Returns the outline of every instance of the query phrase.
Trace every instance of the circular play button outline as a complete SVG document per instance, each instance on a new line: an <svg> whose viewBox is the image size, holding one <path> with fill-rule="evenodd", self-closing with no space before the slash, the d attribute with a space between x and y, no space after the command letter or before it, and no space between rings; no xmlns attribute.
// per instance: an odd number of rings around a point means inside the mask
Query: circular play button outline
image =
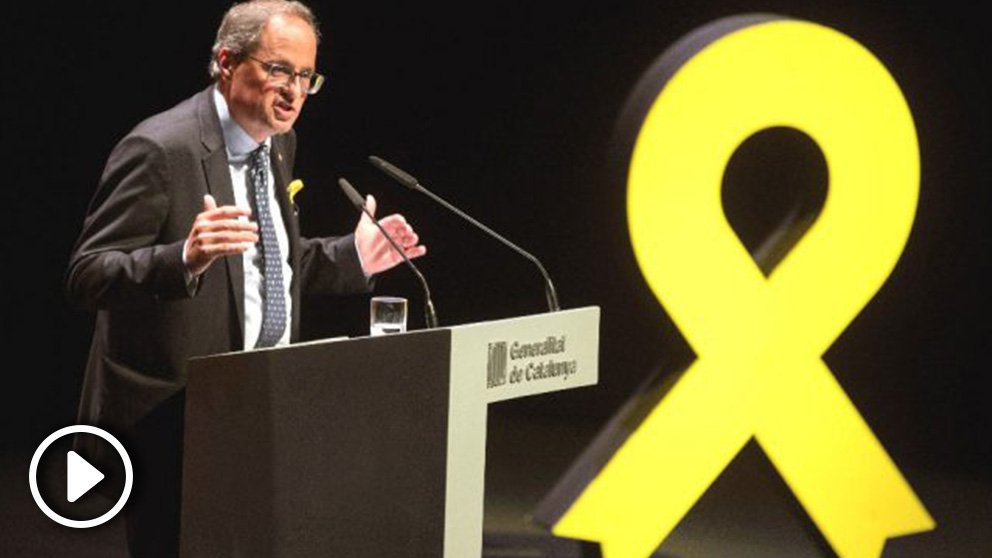
<svg viewBox="0 0 992 558"><path fill-rule="evenodd" d="M42 512L54 521L62 525L73 528L86 528L98 526L110 520L123 508L130 494L133 483L133 473L131 461L122 444L114 436L103 430L89 425L75 425L60 429L46 438L36 450L32 458L29 471L29 482L32 496ZM96 518L88 520L73 520L63 517L52 510L40 495L37 482L37 469L42 455L55 441L67 435L81 433L95 435L100 437L112 445L121 457L125 468L125 485L121 496L115 505L106 513Z"/></svg>

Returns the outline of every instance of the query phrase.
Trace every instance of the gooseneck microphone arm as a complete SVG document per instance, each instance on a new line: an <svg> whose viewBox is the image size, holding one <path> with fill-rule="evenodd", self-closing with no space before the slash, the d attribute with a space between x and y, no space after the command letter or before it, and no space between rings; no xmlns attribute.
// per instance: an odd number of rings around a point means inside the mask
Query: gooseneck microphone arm
<svg viewBox="0 0 992 558"><path fill-rule="evenodd" d="M405 263L418 279L424 292L425 298L425 319L427 329L437 328L438 324L428 285L425 278L416 266L409 260L404 251L378 221L368 210L362 197L346 179L339 178L338 183L346 196L359 211L367 215L394 249L402 258Z"/></svg>
<svg viewBox="0 0 992 558"><path fill-rule="evenodd" d="M549 311L555 312L560 310L558 295L551 278L539 260L534 256L435 194L423 187L415 177L377 156L370 156L369 160L372 165L406 187L424 194L436 202L497 240L534 264L538 269L545 281L545 290Z"/></svg>

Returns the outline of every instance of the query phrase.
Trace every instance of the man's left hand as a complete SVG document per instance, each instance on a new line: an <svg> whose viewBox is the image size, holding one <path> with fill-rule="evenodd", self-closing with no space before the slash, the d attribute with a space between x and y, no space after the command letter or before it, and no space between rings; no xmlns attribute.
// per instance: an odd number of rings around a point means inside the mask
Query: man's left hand
<svg viewBox="0 0 992 558"><path fill-rule="evenodd" d="M361 258L364 272L368 275L376 274L387 270L401 263L403 259L390 244L366 213L363 213L355 231L356 244ZM412 228L401 214L392 214L377 221L404 251L407 258L412 259L426 254L426 247L418 244L419 238ZM366 207L371 215L375 215L376 207L376 202L373 196L368 195L366 199Z"/></svg>

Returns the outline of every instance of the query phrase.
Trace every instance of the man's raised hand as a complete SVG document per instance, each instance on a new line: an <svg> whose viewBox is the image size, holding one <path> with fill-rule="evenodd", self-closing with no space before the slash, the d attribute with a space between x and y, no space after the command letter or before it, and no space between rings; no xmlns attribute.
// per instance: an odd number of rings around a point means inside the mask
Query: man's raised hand
<svg viewBox="0 0 992 558"><path fill-rule="evenodd" d="M204 197L204 209L195 219L185 245L185 265L193 278L203 273L217 258L230 255L242 254L259 241L257 224L240 218L251 216L251 210L234 206L226 206L218 207L213 197L209 194Z"/></svg>
<svg viewBox="0 0 992 558"><path fill-rule="evenodd" d="M368 216L364 212L355 230L356 243L362 262L365 274L372 275L387 270L402 262L402 257L397 253ZM406 256L411 259L424 255L427 250L425 246L418 244L419 237L401 214L392 214L378 221L398 245L403 249ZM366 207L371 215L375 214L376 202L373 196L369 195L366 199Z"/></svg>

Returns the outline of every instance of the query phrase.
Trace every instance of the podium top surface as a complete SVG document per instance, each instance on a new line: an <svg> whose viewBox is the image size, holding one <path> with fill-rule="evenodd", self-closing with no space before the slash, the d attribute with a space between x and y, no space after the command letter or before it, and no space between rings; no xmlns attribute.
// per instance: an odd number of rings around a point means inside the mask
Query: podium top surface
<svg viewBox="0 0 992 558"><path fill-rule="evenodd" d="M589 306L580 308L493 320L427 329L413 330L402 333L388 334L390 338L405 338L440 332L471 331L483 331L490 329L524 328L535 331L553 330L556 325L577 319L584 319L590 323L594 320L598 326L600 313L600 306ZM349 337L344 336L312 340L273 347L255 349L247 351L239 350L191 358L190 361L195 361L227 357L236 355L257 354L293 350L298 348L340 343L376 340L387 336L367 336ZM596 344L598 347L598 328L597 326Z"/></svg>

